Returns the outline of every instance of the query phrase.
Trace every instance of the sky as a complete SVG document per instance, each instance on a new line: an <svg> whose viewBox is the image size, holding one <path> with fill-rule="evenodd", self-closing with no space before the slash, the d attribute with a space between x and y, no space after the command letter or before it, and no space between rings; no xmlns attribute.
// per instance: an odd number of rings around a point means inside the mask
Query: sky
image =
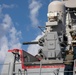
<svg viewBox="0 0 76 75"><path fill-rule="evenodd" d="M22 49L34 55L36 55L38 51L39 48L41 48L37 45L31 45L27 46L21 44L24 42L33 41L37 41L43 34L41 30L37 27L39 26L43 27L47 21L47 17L48 5L51 1L52 0L0 0L0 63L5 59L6 53L7 53L9 49L13 49L17 48L18 49Z"/></svg>

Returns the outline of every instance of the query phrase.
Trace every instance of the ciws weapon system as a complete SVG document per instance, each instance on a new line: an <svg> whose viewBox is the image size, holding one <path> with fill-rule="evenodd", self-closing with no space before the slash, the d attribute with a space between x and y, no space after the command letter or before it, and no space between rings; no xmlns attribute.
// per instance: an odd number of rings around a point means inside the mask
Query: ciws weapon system
<svg viewBox="0 0 76 75"><path fill-rule="evenodd" d="M76 53L76 49L75 51L76 43L76 0L55 0L51 2L48 6L48 11L47 15L48 21L46 23L44 35L37 41L31 42L24 42L23 45L33 44L37 44L42 47L38 50L38 54L35 56L34 56L23 50L18 49L8 50L8 53L4 64L7 63L9 63L9 65L3 65L2 72L1 70L1 75L3 75L5 71L6 75L40 75L38 74L43 75L47 75L45 74L52 75L50 74L55 75L59 75L64 73L64 66L65 68L63 61L64 63L64 58L67 50L69 50L71 48L74 52L75 55ZM74 69L75 70L76 70L75 66ZM75 75L75 73L72 74ZM61 72L63 73L60 73Z"/></svg>

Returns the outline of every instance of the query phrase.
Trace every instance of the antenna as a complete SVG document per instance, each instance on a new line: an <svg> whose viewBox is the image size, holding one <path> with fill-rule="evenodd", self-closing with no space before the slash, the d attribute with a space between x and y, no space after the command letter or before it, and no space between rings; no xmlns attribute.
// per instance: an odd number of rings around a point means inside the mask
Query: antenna
<svg viewBox="0 0 76 75"><path fill-rule="evenodd" d="M46 27L42 27L38 26L39 29L44 33L46 33L41 29L44 28Z"/></svg>

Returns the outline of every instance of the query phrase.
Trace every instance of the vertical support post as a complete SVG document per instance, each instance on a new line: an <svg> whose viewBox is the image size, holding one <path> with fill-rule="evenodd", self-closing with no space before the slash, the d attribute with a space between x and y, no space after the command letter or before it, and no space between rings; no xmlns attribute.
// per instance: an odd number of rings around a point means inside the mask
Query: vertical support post
<svg viewBox="0 0 76 75"><path fill-rule="evenodd" d="M8 75L10 75L9 70L10 72L10 64L12 63L7 64L9 65L8 71Z"/></svg>
<svg viewBox="0 0 76 75"><path fill-rule="evenodd" d="M13 68L13 72L12 75L15 75L15 67L16 57L16 53L14 56Z"/></svg>
<svg viewBox="0 0 76 75"><path fill-rule="evenodd" d="M40 60L40 75L41 75L42 64Z"/></svg>
<svg viewBox="0 0 76 75"><path fill-rule="evenodd" d="M26 75L28 75L27 69L26 71Z"/></svg>
<svg viewBox="0 0 76 75"><path fill-rule="evenodd" d="M73 72L73 75L75 75L75 70L76 60L74 60Z"/></svg>

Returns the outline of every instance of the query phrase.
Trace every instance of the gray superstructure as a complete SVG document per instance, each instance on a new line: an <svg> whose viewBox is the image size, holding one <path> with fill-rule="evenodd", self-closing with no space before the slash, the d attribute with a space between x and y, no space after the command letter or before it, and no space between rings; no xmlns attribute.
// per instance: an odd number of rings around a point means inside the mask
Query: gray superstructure
<svg viewBox="0 0 76 75"><path fill-rule="evenodd" d="M47 75L45 74L52 75L59 75L64 74L64 67L65 67L63 62L64 62L65 53L68 49L69 51L70 45L71 47L72 45L72 49L75 53L76 51L73 47L76 47L76 37L75 39L76 35L76 0L64 0L58 1L60 0L56 0L52 1L48 6L48 10L47 15L48 21L44 24L46 24L45 27L45 31L44 29L45 33L44 36L39 39L38 41L30 42L24 42L23 45L32 44L37 44L42 47L38 50L38 54L35 56L34 56L23 50L16 49L10 50L8 50L8 53L5 61L1 73L1 75ZM76 66L76 60L74 60L74 68L73 75L76 75L75 73L76 69L75 64ZM7 63L9 64L6 64Z"/></svg>

